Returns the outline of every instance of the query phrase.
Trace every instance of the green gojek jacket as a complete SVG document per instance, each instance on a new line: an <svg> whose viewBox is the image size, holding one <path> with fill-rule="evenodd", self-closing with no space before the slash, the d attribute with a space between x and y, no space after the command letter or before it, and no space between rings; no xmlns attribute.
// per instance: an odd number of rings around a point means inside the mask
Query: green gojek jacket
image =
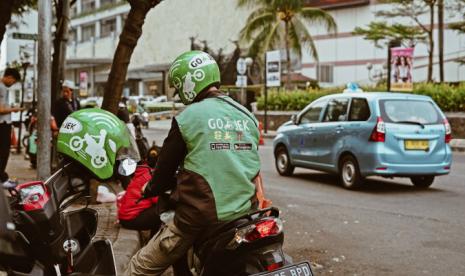
<svg viewBox="0 0 465 276"><path fill-rule="evenodd" d="M260 161L258 151L259 136L258 123L254 116L246 109L227 96L219 96L202 100L187 107L176 119L187 148L187 154L185 158L178 178L176 191L174 197L177 202L175 222L190 225L200 226L220 222L229 221L245 214L250 210L255 199L255 187L253 180L260 171Z"/></svg>

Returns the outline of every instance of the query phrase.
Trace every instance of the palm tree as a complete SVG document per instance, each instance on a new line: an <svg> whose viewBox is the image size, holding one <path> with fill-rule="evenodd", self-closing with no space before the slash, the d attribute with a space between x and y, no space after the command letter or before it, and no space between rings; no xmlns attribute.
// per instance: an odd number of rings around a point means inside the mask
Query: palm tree
<svg viewBox="0 0 465 276"><path fill-rule="evenodd" d="M262 54L267 50L271 48L280 47L284 46L286 50L287 76L286 86L290 87L290 73L291 69L290 54L291 50L301 58L304 48L318 62L318 55L314 41L305 24L323 24L328 32L337 32L337 27L332 15L318 8L306 7L302 0L238 0L238 7L250 7L254 6L257 8L248 17L246 24L239 34L242 41L250 42L249 55L255 57Z"/></svg>

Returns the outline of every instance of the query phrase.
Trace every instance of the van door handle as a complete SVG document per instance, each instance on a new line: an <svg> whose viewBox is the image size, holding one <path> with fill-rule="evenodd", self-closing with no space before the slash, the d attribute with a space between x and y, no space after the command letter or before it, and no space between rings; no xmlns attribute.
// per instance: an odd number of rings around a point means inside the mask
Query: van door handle
<svg viewBox="0 0 465 276"><path fill-rule="evenodd" d="M344 129L344 127L342 126L337 126L336 129L336 133L339 133L343 131Z"/></svg>
<svg viewBox="0 0 465 276"><path fill-rule="evenodd" d="M315 127L308 127L309 132L310 131L314 131L315 129Z"/></svg>

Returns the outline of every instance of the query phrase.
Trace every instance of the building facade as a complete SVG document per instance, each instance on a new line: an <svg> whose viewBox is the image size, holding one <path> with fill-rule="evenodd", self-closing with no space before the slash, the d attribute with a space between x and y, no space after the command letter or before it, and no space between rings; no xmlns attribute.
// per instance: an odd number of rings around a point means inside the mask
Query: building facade
<svg viewBox="0 0 465 276"><path fill-rule="evenodd" d="M34 97L33 93L35 82L34 83L35 74L34 65L36 58L33 56L36 55L35 47L36 45L33 40L18 39L14 37L14 33L27 34L37 34L37 23L38 17L36 11L29 11L21 17L13 16L12 21L15 22L15 26L8 26L0 47L0 73L2 77L5 68L14 64L22 65L27 63L26 77L24 83L25 92L24 97L24 102L32 102ZM22 88L21 83L17 83L9 89L9 96L10 104L19 104L22 98ZM20 69L22 74L25 72L21 69Z"/></svg>
<svg viewBox="0 0 465 276"><path fill-rule="evenodd" d="M164 1L148 13L143 29L143 33L133 54L129 68L124 95L138 95L149 94L154 95L169 94L166 82L166 72L170 63L176 56L190 48L192 39L206 42L211 49L220 49L227 54L233 52L241 29L252 9L238 9L235 1L170 0ZM337 22L338 30L336 34L327 33L322 26L316 25L307 26L315 41L319 57L318 63L305 53L298 64L297 72L309 78L318 80L321 86L339 86L351 81L368 84L378 81L373 76L385 71L387 60L387 47L378 48L370 41L351 33L357 27L363 27L375 20L384 20L375 16L375 11L391 9L389 5L377 3L376 0L310 0L309 4L327 9ZM114 53L130 7L125 0L77 0L71 9L71 17L69 39L67 51L67 78L80 84L81 96L96 96L103 95L103 89L108 77ZM447 28L449 23L462 21L460 13L446 11L444 59L445 59L445 82L465 81L465 66L461 66L456 60L465 56L465 36ZM20 24L18 29L9 28L0 49L0 71L9 63L20 60L20 51L33 52L33 41L13 39L12 32L37 33L37 13L33 11L20 18L25 24ZM427 79L428 54L426 44L416 44L414 54L413 79L416 83ZM33 78L33 65L28 70L26 101L32 96ZM433 75L434 80L439 80L438 49L436 42L435 49ZM14 94L11 98L17 99L21 85L17 84L12 90ZM428 23L429 18L427 14L420 19L424 24ZM387 23L399 22L399 19L390 19ZM414 22L403 22L415 26ZM437 27L433 35L437 38Z"/></svg>
<svg viewBox="0 0 465 276"><path fill-rule="evenodd" d="M205 40L212 49L221 49L227 54L234 50L234 41L238 39L239 33L252 9L238 9L235 1L170 0L164 1L148 13L143 29L143 33L133 54L129 68L125 94L166 94L166 71L171 61L180 53L190 48L190 38ZM390 10L391 6L378 3L374 0L313 0L308 3L327 9L337 22L338 30L336 34L327 33L322 26L317 25L307 26L315 41L319 57L318 61L313 60L307 53L303 55L298 73L319 81L321 86L339 86L351 81L367 84L378 81L373 76L385 71L387 60L387 47L378 48L370 41L352 34L354 28L367 26L371 21L384 19L375 17L375 12L381 10ZM87 95L101 95L109 72L112 58L125 20L130 8L126 1L118 0L78 0L73 8L71 24L71 37L68 49L68 76L79 83L85 81L82 87L88 89ZM448 24L461 21L460 14L446 13L445 32L445 82L465 81L465 67L454 61L458 58L465 56L465 37L447 28ZM423 44L416 44L414 54L413 80L417 82L426 80L428 59L427 46ZM435 50L433 76L435 80L439 80L438 51L436 46ZM426 26L429 19L426 14L421 20ZM399 19L389 19L387 23L399 22ZM414 22L406 20L404 23L414 26ZM435 39L437 36L437 28L435 28Z"/></svg>
<svg viewBox="0 0 465 276"><path fill-rule="evenodd" d="M319 0L321 6L327 8L337 22L338 28L337 34L329 34L320 26L308 27L313 35L319 56L319 61L315 62L307 54L302 59L302 74L316 78L324 86L342 85L353 81L366 84L374 84L377 80L369 77L374 75L375 71L379 72L386 71L387 64L387 46L380 48L374 46L373 42L366 40L361 36L351 34L356 27L366 27L371 21L386 21L390 23L401 23L416 26L413 20L401 20L397 18L388 19L382 18L376 18L375 13L379 11L393 9L390 5L378 3L372 0L345 0L341 1L325 0ZM445 19L444 42L444 54L445 82L452 82L465 81L465 66L461 66L456 60L465 57L465 35L460 35L456 32L448 28L448 24L461 21L462 14L446 10ZM427 81L428 56L428 49L426 44L415 44L413 64L413 82ZM434 29L435 46L434 55L433 80L439 81L439 67L437 35L437 24ZM429 15L425 14L420 19L422 23L429 27ZM437 23L437 14L435 18Z"/></svg>

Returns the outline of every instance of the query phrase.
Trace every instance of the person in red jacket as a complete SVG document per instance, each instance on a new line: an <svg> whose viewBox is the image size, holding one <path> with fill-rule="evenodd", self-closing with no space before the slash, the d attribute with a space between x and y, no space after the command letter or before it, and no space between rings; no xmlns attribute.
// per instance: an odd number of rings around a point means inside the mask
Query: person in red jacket
<svg viewBox="0 0 465 276"><path fill-rule="evenodd" d="M118 217L120 225L125 228L133 230L151 230L151 235L155 234L158 230L161 224L157 207L158 197L142 199L142 193L145 186L152 178L152 173L155 167L158 156L159 147L153 146L149 151L146 164L138 165L136 170L123 196L118 199Z"/></svg>

